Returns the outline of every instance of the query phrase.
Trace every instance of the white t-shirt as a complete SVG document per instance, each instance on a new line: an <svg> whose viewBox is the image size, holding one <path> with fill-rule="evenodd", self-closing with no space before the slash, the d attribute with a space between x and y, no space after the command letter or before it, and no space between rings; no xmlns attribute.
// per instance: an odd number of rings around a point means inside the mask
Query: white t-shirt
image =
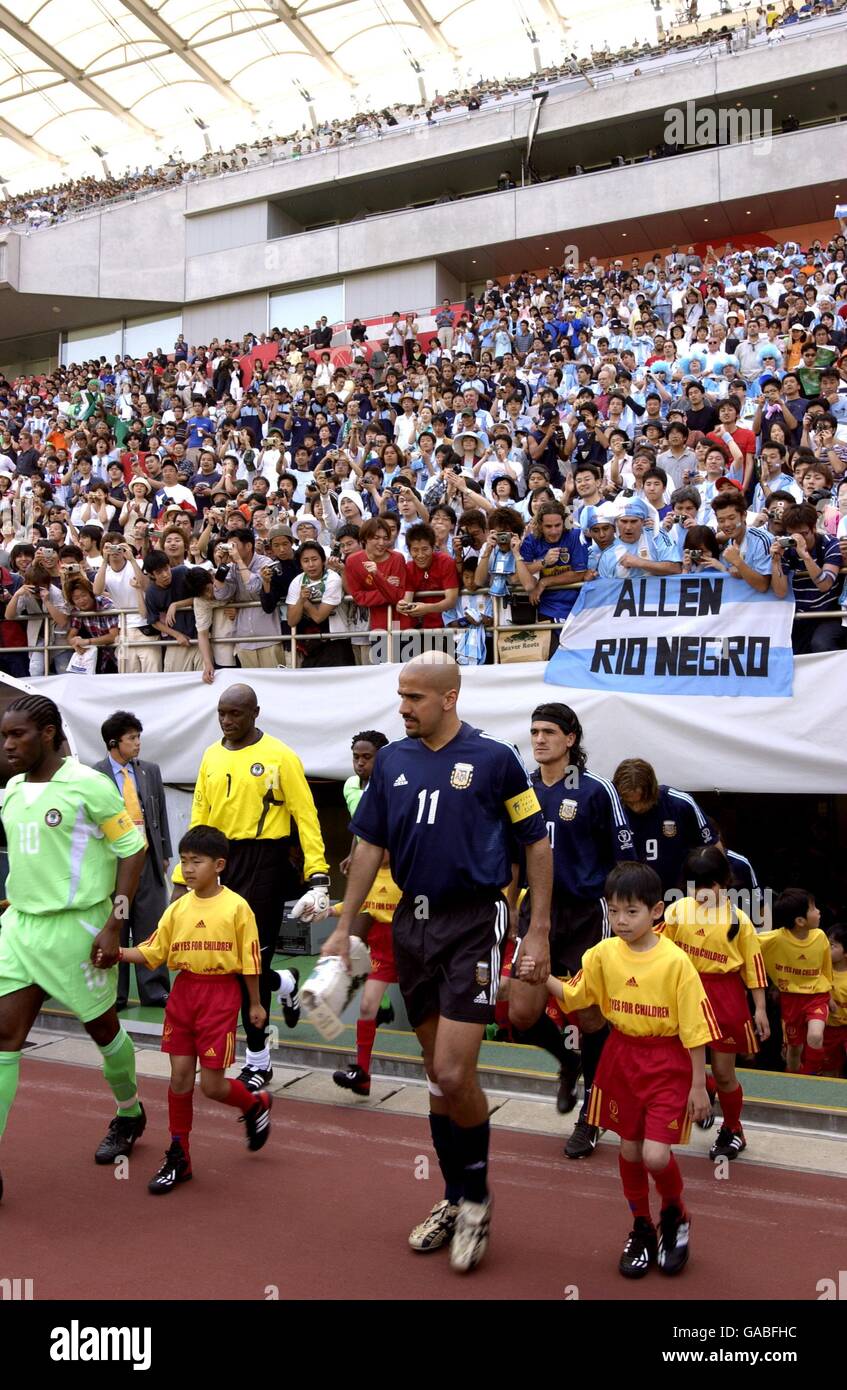
<svg viewBox="0 0 847 1390"><path fill-rule="evenodd" d="M127 628L139 628L146 623L146 618L141 616L137 609L137 603L139 590L131 585L135 575L131 564L127 563L119 573L108 564L105 582L105 592L116 608L131 610L126 619Z"/></svg>
<svg viewBox="0 0 847 1390"><path fill-rule="evenodd" d="M340 604L344 596L342 581L340 576L331 570L327 570L324 577L326 582L321 603L330 606L334 609ZM292 582L287 593L285 602L287 607L298 602L304 582L307 587L313 582L304 574L298 574ZM329 628L331 632L348 630L344 623L334 626L335 614L329 616Z"/></svg>

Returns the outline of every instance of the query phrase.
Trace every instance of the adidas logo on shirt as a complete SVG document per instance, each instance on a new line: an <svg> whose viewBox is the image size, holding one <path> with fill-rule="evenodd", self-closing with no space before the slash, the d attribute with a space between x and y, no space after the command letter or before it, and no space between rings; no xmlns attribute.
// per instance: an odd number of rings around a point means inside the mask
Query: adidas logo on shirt
<svg viewBox="0 0 847 1390"><path fill-rule="evenodd" d="M477 1004L486 1004L489 1002L486 994L484 990L475 997L473 1002Z"/></svg>
<svg viewBox="0 0 847 1390"><path fill-rule="evenodd" d="M394 787L403 786L408 785L405 775L401 773L395 780L393 784Z"/></svg>
<svg viewBox="0 0 847 1390"><path fill-rule="evenodd" d="M214 1048L208 1048L204 1054L205 1057L213 1058L217 1055Z"/></svg>
<svg viewBox="0 0 847 1390"><path fill-rule="evenodd" d="M696 936L701 937L705 937L706 934L705 929L701 928L696 932Z"/></svg>
<svg viewBox="0 0 847 1390"><path fill-rule="evenodd" d="M805 955L801 953L798 957L798 960L805 960L807 959Z"/></svg>
<svg viewBox="0 0 847 1390"><path fill-rule="evenodd" d="M195 923L195 929L199 930L200 929L206 929L206 924L202 919Z"/></svg>
<svg viewBox="0 0 847 1390"><path fill-rule="evenodd" d="M635 977L631 977L625 982L627 987L638 987L638 983Z"/></svg>

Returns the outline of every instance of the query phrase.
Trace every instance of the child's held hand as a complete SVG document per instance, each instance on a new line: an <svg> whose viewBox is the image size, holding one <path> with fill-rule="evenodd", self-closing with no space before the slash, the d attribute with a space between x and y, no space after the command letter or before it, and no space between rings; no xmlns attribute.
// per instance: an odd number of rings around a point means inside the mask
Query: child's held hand
<svg viewBox="0 0 847 1390"><path fill-rule="evenodd" d="M254 1004L250 1006L249 1013L250 1023L257 1028L263 1028L267 1020L267 1012L261 1004Z"/></svg>
<svg viewBox="0 0 847 1390"><path fill-rule="evenodd" d="M521 953L518 964L518 979L531 979L535 969L535 960L524 953Z"/></svg>

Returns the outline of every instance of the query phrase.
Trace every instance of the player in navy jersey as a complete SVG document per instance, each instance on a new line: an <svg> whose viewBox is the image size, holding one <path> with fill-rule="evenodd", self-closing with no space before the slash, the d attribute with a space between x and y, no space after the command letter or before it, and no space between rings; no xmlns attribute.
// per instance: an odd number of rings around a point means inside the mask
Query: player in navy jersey
<svg viewBox="0 0 847 1390"><path fill-rule="evenodd" d="M756 873L750 860L739 853L728 849L722 828L713 817L707 815L706 819L714 837L714 842L725 854L729 862L732 873L731 887L737 891L742 890L749 895L749 906L743 901L739 904L759 929L766 925L769 930L770 922L757 921L754 915L758 900L753 895L761 892Z"/></svg>
<svg viewBox="0 0 847 1390"><path fill-rule="evenodd" d="M349 959L349 931L388 849L392 877L403 892L393 918L395 961L407 1012L421 1044L429 1082L431 1135L446 1186L445 1197L408 1239L413 1249L428 1252L451 1242L451 1267L464 1273L478 1264L487 1247L490 1217L487 1171L489 1135L488 1106L477 1077L477 1060L485 1026L493 1021L499 983L501 949L508 927L508 907L502 890L512 881L513 844L524 846L533 910L525 938L527 952L542 956L532 982L540 986L549 974L549 925L552 855L537 797L516 748L462 722L455 709L461 683L459 666L443 653L430 652L404 665L399 676L400 711L408 736L381 749L350 826L358 842L351 862L339 924L322 951Z"/></svg>
<svg viewBox="0 0 847 1390"><path fill-rule="evenodd" d="M685 887L681 881L684 861L691 850L715 843L716 839L701 808L689 794L658 783L653 766L641 759L627 759L620 763L613 777L614 785L626 809L628 820L635 837L636 858L651 865L658 873L665 891Z"/></svg>
<svg viewBox="0 0 847 1390"><path fill-rule="evenodd" d="M530 737L538 769L531 777L543 813L553 851L554 885L550 947L553 974L561 976L578 973L585 952L610 934L604 891L606 876L618 860L635 860L634 836L615 788L607 781L587 771L580 721L572 708L558 702L539 705L532 714ZM584 1081L584 1100L581 1114L564 1150L569 1158L589 1157L596 1147L600 1130L587 1119L592 1081L609 1028L598 1008L594 1007L579 1012L581 1065ZM513 978L510 982L510 1022L523 1033L523 1041L539 1041L533 1034L544 1018L545 990ZM531 905L529 893L521 904L517 936L523 939ZM517 976L520 947L516 950L512 976Z"/></svg>

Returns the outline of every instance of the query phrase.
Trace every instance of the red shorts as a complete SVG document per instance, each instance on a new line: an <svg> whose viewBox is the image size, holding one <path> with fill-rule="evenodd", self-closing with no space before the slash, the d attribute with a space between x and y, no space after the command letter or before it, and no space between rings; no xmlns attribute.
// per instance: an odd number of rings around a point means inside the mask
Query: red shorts
<svg viewBox="0 0 847 1390"><path fill-rule="evenodd" d="M613 1028L604 1046L591 1092L587 1118L589 1123L615 1132L623 1139L633 1141L647 1139L664 1144L683 1144L688 1142L690 1128L687 1107L692 1078L690 1055L678 1037L633 1037Z"/></svg>
<svg viewBox="0 0 847 1390"><path fill-rule="evenodd" d="M720 1041L708 1044L713 1052L727 1053L756 1054L759 1048L749 1009L745 987L740 973L735 971L728 973L701 973L700 979L721 1031Z"/></svg>
<svg viewBox="0 0 847 1390"><path fill-rule="evenodd" d="M805 1043L808 1022L816 1019L826 1022L829 1014L829 1001L830 997L829 993L808 994L780 992L780 1007L785 1041L788 1046L800 1046Z"/></svg>
<svg viewBox="0 0 847 1390"><path fill-rule="evenodd" d="M395 964L393 947L392 924L373 920L366 940L371 959L371 971L368 978L385 983L396 983L398 978Z"/></svg>
<svg viewBox="0 0 847 1390"><path fill-rule="evenodd" d="M840 1076L847 1060L847 1025L827 1025L824 1030L823 1048L819 1050L806 1048L804 1061L809 1059L810 1053L816 1069L830 1075Z"/></svg>
<svg viewBox="0 0 847 1390"><path fill-rule="evenodd" d="M197 1056L202 1066L215 1070L224 1070L234 1062L236 1029L242 1001L240 977L235 975L205 976L181 970L176 977L166 1006L161 1048L163 1052L181 1056Z"/></svg>

